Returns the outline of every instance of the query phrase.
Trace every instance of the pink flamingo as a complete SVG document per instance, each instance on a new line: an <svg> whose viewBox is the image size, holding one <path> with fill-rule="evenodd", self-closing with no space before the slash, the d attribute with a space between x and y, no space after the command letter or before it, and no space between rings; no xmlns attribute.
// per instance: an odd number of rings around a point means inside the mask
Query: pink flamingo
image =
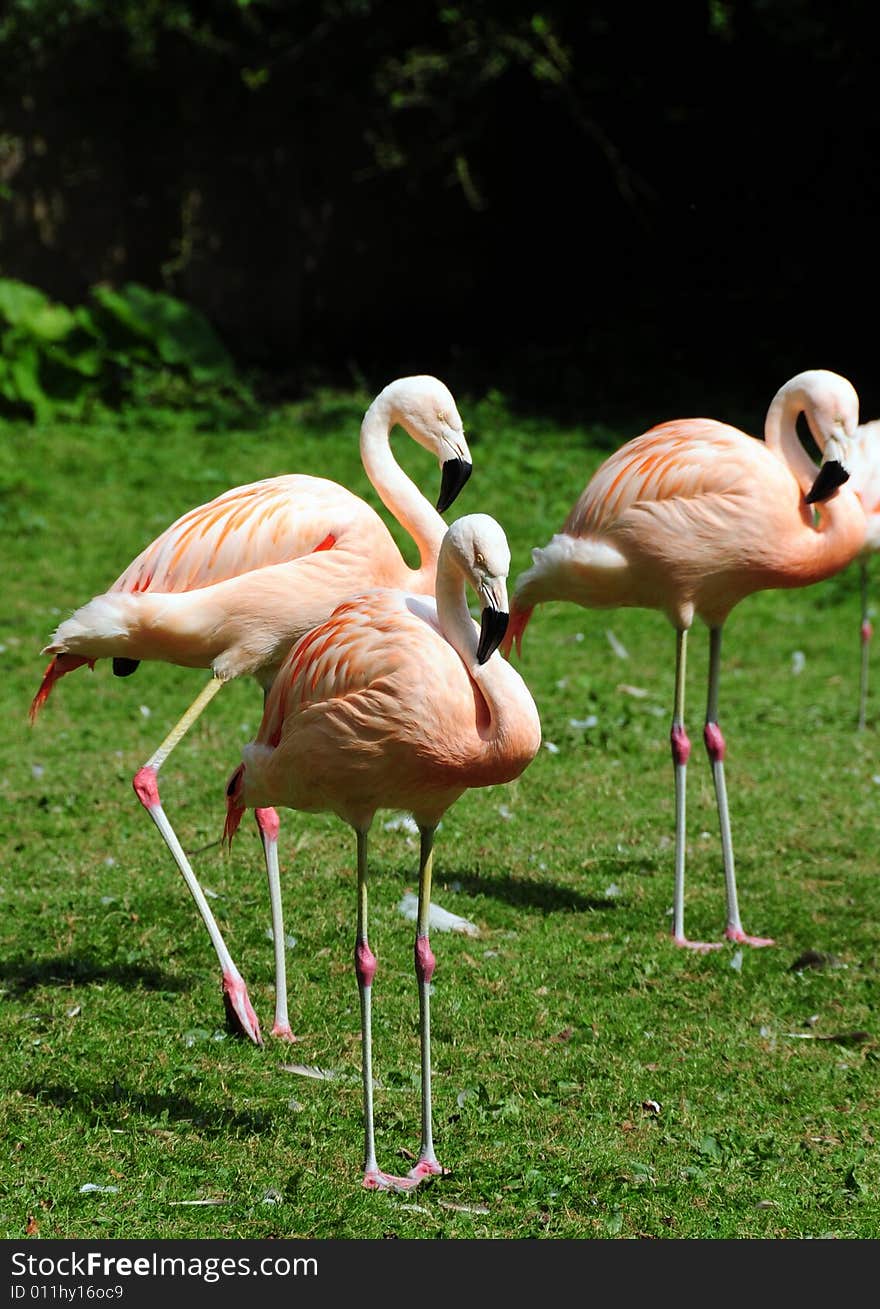
<svg viewBox="0 0 880 1309"><path fill-rule="evenodd" d="M867 531L865 545L859 556L861 603L861 653L858 728L864 730L866 723L870 646L873 630L869 615L869 590L868 579L870 555L880 549L880 419L861 424L856 433L851 470L851 485L861 501L867 520Z"/></svg>
<svg viewBox="0 0 880 1309"><path fill-rule="evenodd" d="M225 682L248 673L256 678L266 694L286 654L299 637L325 619L343 598L371 586L401 586L420 594L433 594L436 560L446 526L440 515L453 501L471 473L471 459L454 399L446 386L430 375L401 378L386 386L367 409L361 426L360 449L365 470L381 499L413 539L419 551L420 567L410 570L382 519L368 504L335 482L306 475L286 475L237 487L183 515L135 558L107 592L92 599L59 626L43 652L53 656L29 712L33 721L57 679L81 665L109 656L117 676L129 676L143 659L212 670L213 677L133 779L134 790L161 833L198 907L222 967L224 1001L230 1023L261 1045L260 1027L245 987L202 890L160 802L157 775L168 756ZM274 1036L293 1040L287 1013L285 950L277 855L278 817L268 808L256 812L266 861L272 913L276 977ZM442 469L441 493L435 510L393 458L389 437L396 424L437 457Z"/></svg>
<svg viewBox="0 0 880 1309"><path fill-rule="evenodd" d="M773 940L745 935L740 921L724 772L725 742L717 719L722 628L730 610L746 596L760 589L800 587L824 579L850 563L865 540L865 518L856 495L845 486L858 419L858 397L848 380L825 370L798 374L779 390L768 410L763 443L732 427L705 418L669 421L626 443L599 468L570 513L562 532L533 554L533 566L517 578L504 648L520 643L535 604L561 598L589 607L635 606L660 609L676 629L676 669L671 741L674 766L676 823L673 937L676 944L703 951L716 946L688 941L684 933L685 808L686 767L691 747L684 724L686 642L695 614L710 628L710 659L704 740L713 772L719 818L727 900L727 939L756 946L771 945ZM797 438L796 420L802 411L824 458L818 471Z"/></svg>
<svg viewBox="0 0 880 1309"><path fill-rule="evenodd" d="M309 812L332 811L356 830L358 898L355 967L360 996L365 1138L364 1186L370 1189L407 1189L440 1170L432 1141L429 991L435 963L428 936L434 833L441 816L466 789L507 782L521 775L540 747L540 725L536 707L521 677L495 651L507 625L507 578L510 556L505 535L493 518L478 513L457 520L445 535L437 564L436 603L404 590L378 589L348 600L292 650L269 693L257 739L243 748L243 762L228 781L226 837L231 841L246 806L283 805ZM414 964L419 988L422 1089L421 1146L418 1161L406 1179L379 1171L374 1144L371 1021L371 994L376 965L367 934L367 834L379 807L411 811L420 829L419 896ZM483 607L480 634L468 612L465 582L474 588Z"/></svg>

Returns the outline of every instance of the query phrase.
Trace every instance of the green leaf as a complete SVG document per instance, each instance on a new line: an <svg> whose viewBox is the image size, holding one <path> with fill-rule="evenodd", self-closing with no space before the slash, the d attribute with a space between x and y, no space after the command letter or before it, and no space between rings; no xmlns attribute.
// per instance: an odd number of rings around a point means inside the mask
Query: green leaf
<svg viewBox="0 0 880 1309"><path fill-rule="evenodd" d="M9 360L9 373L15 388L16 398L26 401L36 408L43 406L47 401L39 380L39 358L37 350L32 347L19 350L15 357Z"/></svg>
<svg viewBox="0 0 880 1309"><path fill-rule="evenodd" d="M151 342L163 363L185 369L196 380L234 380L234 370L231 358L208 321L200 312L165 293L153 291L139 284L130 283L117 292L105 287L94 287L93 296L104 309L143 340Z"/></svg>
<svg viewBox="0 0 880 1309"><path fill-rule="evenodd" d="M91 294L93 298L103 310L120 324L136 335L148 339L152 339L152 333L149 325L136 311L124 295L106 286L98 285L91 288Z"/></svg>
<svg viewBox="0 0 880 1309"><path fill-rule="evenodd" d="M105 353L97 346L91 345L77 350L67 349L57 346L48 347L47 355L51 360L86 377L94 378L98 377L107 357Z"/></svg>
<svg viewBox="0 0 880 1309"><path fill-rule="evenodd" d="M57 304L47 304L22 317L21 323L36 339L49 343L62 340L74 330L76 325L74 315L65 306Z"/></svg>
<svg viewBox="0 0 880 1309"><path fill-rule="evenodd" d="M17 325L41 310L50 306L50 300L35 287L13 279L0 279L0 312L10 324Z"/></svg>

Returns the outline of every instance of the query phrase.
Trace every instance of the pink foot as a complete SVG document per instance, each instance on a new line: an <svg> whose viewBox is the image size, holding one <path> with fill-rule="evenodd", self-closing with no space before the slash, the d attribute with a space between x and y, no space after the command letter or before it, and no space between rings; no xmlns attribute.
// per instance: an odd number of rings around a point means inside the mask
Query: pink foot
<svg viewBox="0 0 880 1309"><path fill-rule="evenodd" d="M227 1023L232 1032L245 1036L259 1046L264 1045L257 1016L251 1004L244 981L239 975L225 973L223 977L223 998L226 1011Z"/></svg>
<svg viewBox="0 0 880 1309"><path fill-rule="evenodd" d="M160 803L156 770L145 764L135 774L132 781L133 788L141 803L149 810L156 807Z"/></svg>
<svg viewBox="0 0 880 1309"><path fill-rule="evenodd" d="M413 1189L417 1186L420 1179L404 1178L385 1173L377 1169L371 1169L364 1172L363 1183L364 1188L370 1190L383 1190L405 1192Z"/></svg>
<svg viewBox="0 0 880 1309"><path fill-rule="evenodd" d="M408 1176L418 1184L427 1177L442 1175L443 1169L436 1159L420 1160L410 1171Z"/></svg>
<svg viewBox="0 0 880 1309"><path fill-rule="evenodd" d="M727 927L725 934L726 938L733 942L741 944L747 944L754 947L765 947L774 945L775 941L771 938L762 938L748 935L740 928Z"/></svg>
<svg viewBox="0 0 880 1309"><path fill-rule="evenodd" d="M710 951L719 949L723 946L721 942L706 943L707 942L694 942L682 936L673 936L673 942L677 947L689 949L699 953L707 953Z"/></svg>
<svg viewBox="0 0 880 1309"><path fill-rule="evenodd" d="M271 1030L270 1035L278 1039L291 1043L295 1043L297 1039L293 1033L289 1023L278 1023L276 1020Z"/></svg>

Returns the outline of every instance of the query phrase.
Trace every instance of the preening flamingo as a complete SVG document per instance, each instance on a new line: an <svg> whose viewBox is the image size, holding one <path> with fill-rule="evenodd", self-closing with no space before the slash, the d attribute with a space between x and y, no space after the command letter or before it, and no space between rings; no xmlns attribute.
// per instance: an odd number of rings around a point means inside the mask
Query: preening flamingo
<svg viewBox="0 0 880 1309"><path fill-rule="evenodd" d="M660 609L676 629L676 669L671 741L674 766L676 824L673 935L676 944L704 951L714 946L686 940L684 930L685 822L686 766L691 748L684 722L686 640L695 614L710 628L710 659L704 740L712 768L719 818L727 900L727 939L762 946L773 940L746 935L740 921L724 772L725 742L717 719L722 629L730 610L746 596L761 589L801 587L830 576L849 563L865 543L865 517L855 493L845 485L858 418L858 397L848 380L822 369L797 374L778 391L767 412L764 443L722 423L704 418L666 422L627 443L602 464L574 506L561 533L533 554L533 565L517 578L504 648L520 643L535 604L566 599L590 608L633 606ZM818 471L798 439L795 422L802 411L824 458Z"/></svg>
<svg viewBox="0 0 880 1309"><path fill-rule="evenodd" d="M852 458L851 485L861 501L867 520L867 529L865 545L859 556L861 603L861 652L858 727L863 730L866 725L870 646L873 630L869 614L869 556L880 549L880 419L862 424L857 430Z"/></svg>
<svg viewBox="0 0 880 1309"><path fill-rule="evenodd" d="M522 677L495 652L507 624L507 579L510 557L505 535L493 518L477 513L457 520L445 535L437 564L436 602L403 590L377 589L346 602L293 648L268 695L259 732L228 784L226 835L230 841L247 806L282 805L310 812L332 811L356 830L358 896L355 967L360 996L365 1138L364 1186L371 1189L406 1189L439 1170L432 1139L429 993L435 962L428 936L434 833L441 816L466 789L507 782L522 774L541 744L537 710ZM377 809L388 807L410 811L420 829L419 896L414 962L419 991L422 1086L421 1148L418 1161L406 1179L379 1171L374 1146L371 1026L371 995L377 961L367 941L367 835ZM465 582L474 588L483 608L479 635L467 607Z"/></svg>
<svg viewBox="0 0 880 1309"><path fill-rule="evenodd" d="M234 488L185 514L142 551L105 594L93 598L59 626L43 652L53 656L29 712L33 721L57 680L79 666L112 657L115 674L129 676L144 659L212 670L213 677L134 778L134 789L167 844L203 918L222 967L224 999L230 1021L258 1044L263 1038L247 990L182 847L160 803L157 774L170 753L226 681L245 674L253 675L267 693L287 652L303 634L323 621L345 597L372 586L399 586L420 594L433 595L437 554L447 525L439 515L450 506L471 473L471 460L455 401L444 383L428 375L400 378L384 388L367 409L361 426L360 449L365 471L382 501L411 536L419 551L419 568L410 570L382 519L366 502L335 482L303 474L285 475ZM278 818L269 808L255 813L265 853L272 911L276 974L275 1035L292 1040L287 1011L284 943L277 855ZM396 424L437 457L443 471L436 510L397 463L390 448L390 432Z"/></svg>

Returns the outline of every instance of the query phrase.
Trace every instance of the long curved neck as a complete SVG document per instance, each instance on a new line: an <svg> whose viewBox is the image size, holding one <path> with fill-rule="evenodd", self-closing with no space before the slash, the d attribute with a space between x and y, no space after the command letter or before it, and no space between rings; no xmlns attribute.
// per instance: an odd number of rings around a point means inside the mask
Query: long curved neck
<svg viewBox="0 0 880 1309"><path fill-rule="evenodd" d="M790 570L791 585L800 585L823 580L847 565L863 548L867 523L856 493L847 485L843 485L827 500L816 506L818 522L814 521L813 510L802 501L801 514L805 529L800 538L801 549L797 567ZM799 484L803 496L811 488L818 470L800 442L796 426L798 414L809 409L809 396L797 388L789 392L784 386L771 403L765 423L765 441L768 447L783 459Z"/></svg>
<svg viewBox="0 0 880 1309"><path fill-rule="evenodd" d="M804 543L804 575L808 581L819 581L831 576L847 566L863 549L866 537L867 521L861 504L855 492L844 484L829 499L816 507L818 511L818 526L812 530Z"/></svg>
<svg viewBox="0 0 880 1309"><path fill-rule="evenodd" d="M486 750L486 762L508 750L510 743L531 729L532 719L537 723L537 713L529 697L529 704L524 704L518 676L497 651L483 665L477 662L478 632L469 610L465 582L457 568L441 553L437 568L436 593L438 619L442 633L460 656L470 679L486 707L488 722L478 723L478 731Z"/></svg>
<svg viewBox="0 0 880 1309"><path fill-rule="evenodd" d="M458 653L470 677L475 681L480 667L477 662L478 635L468 607L466 588L463 576L445 551L440 554L437 566L436 591L437 615L442 634Z"/></svg>
<svg viewBox="0 0 880 1309"><path fill-rule="evenodd" d="M365 471L383 503L412 538L419 552L420 565L413 588L422 591L429 590L434 579L437 557L446 526L442 518L396 461L390 446L390 433L396 419L392 407L381 395L367 410L361 427L360 450Z"/></svg>
<svg viewBox="0 0 880 1309"><path fill-rule="evenodd" d="M784 386L777 394L771 404L765 420L765 442L768 448L783 459L799 483L802 493L806 494L812 485L818 470L801 443L796 426L798 416L806 407L808 402L800 390L788 391Z"/></svg>

